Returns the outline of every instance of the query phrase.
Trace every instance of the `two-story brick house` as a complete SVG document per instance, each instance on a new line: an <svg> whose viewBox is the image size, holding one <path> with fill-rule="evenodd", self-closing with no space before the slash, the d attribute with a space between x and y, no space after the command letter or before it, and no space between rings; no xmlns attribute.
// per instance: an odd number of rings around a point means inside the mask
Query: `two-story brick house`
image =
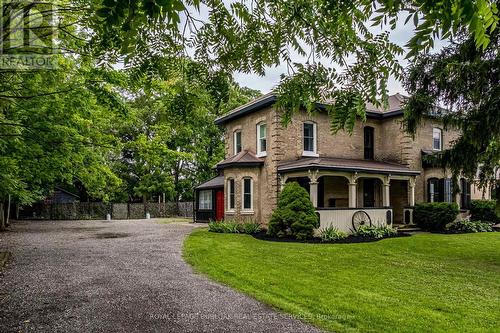
<svg viewBox="0 0 500 333"><path fill-rule="evenodd" d="M356 122L353 133L339 132L335 135L331 134L329 118L326 111L310 115L305 112L297 113L286 127L282 125L280 113L274 106L277 98L272 94L268 94L236 109L216 120L217 125L224 126L226 159L216 166L220 175L196 188L195 220L201 221L236 218L252 218L264 224L268 222L273 210L276 206L280 190L287 181L296 181L309 191L312 202L319 211L322 226L333 223L340 229L349 230L354 219L368 216L372 223L411 223L411 208L416 202L429 201L455 201L465 208L470 200L470 184L462 180L463 191L460 196L452 197L451 175L438 168L425 165L422 156L447 148L457 136L457 131L444 130L439 120L429 118L419 127L414 140L402 130L402 104L404 97L398 94L389 97L389 108L382 110L367 105L367 122ZM324 110L326 105L318 104L319 110Z"/></svg>

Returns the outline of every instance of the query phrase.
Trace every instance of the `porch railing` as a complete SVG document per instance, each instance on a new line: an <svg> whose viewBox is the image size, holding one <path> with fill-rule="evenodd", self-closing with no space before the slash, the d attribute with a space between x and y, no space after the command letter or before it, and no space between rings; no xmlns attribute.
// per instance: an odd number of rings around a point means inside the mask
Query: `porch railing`
<svg viewBox="0 0 500 333"><path fill-rule="evenodd" d="M389 207L371 208L318 208L317 211L320 216L320 229L325 227L332 226L340 230L348 233L352 233L354 229L352 223L354 214L359 211L365 212L369 217L372 225L383 226L388 224L392 224L393 218L393 210Z"/></svg>

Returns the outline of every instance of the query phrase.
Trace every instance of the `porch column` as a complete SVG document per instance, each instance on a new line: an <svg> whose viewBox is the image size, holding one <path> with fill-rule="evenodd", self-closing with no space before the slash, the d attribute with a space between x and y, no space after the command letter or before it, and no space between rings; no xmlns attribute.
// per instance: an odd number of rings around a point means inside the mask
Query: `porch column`
<svg viewBox="0 0 500 333"><path fill-rule="evenodd" d="M310 187L310 199L314 207L317 208L318 206L318 182L311 182L309 183Z"/></svg>
<svg viewBox="0 0 500 333"><path fill-rule="evenodd" d="M348 185L349 185L349 208L356 208L356 203L357 197L356 199L357 186L357 182L355 181L350 181Z"/></svg>
<svg viewBox="0 0 500 333"><path fill-rule="evenodd" d="M308 176L310 180L309 184L310 186L310 199L314 207L317 208L318 206L318 182L317 180L318 170L309 170L308 172Z"/></svg>
<svg viewBox="0 0 500 333"><path fill-rule="evenodd" d="M383 206L385 207L389 207L390 205L390 176L388 176L383 182L383 188L384 186L383 193Z"/></svg>
<svg viewBox="0 0 500 333"><path fill-rule="evenodd" d="M284 190L283 189L285 185L288 178L288 176L284 175L278 175L279 179L279 190L280 192Z"/></svg>
<svg viewBox="0 0 500 333"><path fill-rule="evenodd" d="M415 186L416 184L415 177L411 177L408 182L409 188L408 204L412 207L415 206Z"/></svg>

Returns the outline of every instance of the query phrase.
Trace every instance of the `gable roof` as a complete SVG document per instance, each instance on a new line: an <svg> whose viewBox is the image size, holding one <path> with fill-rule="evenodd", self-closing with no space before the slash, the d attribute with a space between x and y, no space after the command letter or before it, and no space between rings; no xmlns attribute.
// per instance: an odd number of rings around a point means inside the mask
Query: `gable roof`
<svg viewBox="0 0 500 333"><path fill-rule="evenodd" d="M240 167L251 167L263 165L264 161L251 152L247 150L243 150L237 154L226 159L222 161L217 164L217 169L222 169L235 166Z"/></svg>
<svg viewBox="0 0 500 333"><path fill-rule="evenodd" d="M241 106L234 109L225 115L220 117L215 120L215 124L222 125L230 121L251 113L258 111L275 103L278 97L272 92L261 96ZM407 97L398 93L388 97L388 107L386 108L376 107L368 102L366 105L368 118L377 119L383 119L398 116L403 114L403 102L409 97ZM329 104L328 102L322 103L317 102L316 105L320 110L325 110Z"/></svg>

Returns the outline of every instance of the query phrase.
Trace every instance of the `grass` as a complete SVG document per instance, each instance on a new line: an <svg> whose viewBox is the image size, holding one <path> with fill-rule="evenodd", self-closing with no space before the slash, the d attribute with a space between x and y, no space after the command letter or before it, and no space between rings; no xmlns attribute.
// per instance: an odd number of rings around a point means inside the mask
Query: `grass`
<svg viewBox="0 0 500 333"><path fill-rule="evenodd" d="M175 217L171 217L173 218L165 218L157 219L156 222L161 224L180 223L188 223L193 221L193 219L191 218Z"/></svg>
<svg viewBox="0 0 500 333"><path fill-rule="evenodd" d="M247 235L210 233L205 229L197 229L189 236L184 245L184 257L197 270L222 283L226 284L278 309L298 316L323 329L339 332L499 332L500 322L498 315L500 299L500 233L462 234L458 235L420 234L409 237L387 239L371 243L345 244L311 244L262 241Z"/></svg>

